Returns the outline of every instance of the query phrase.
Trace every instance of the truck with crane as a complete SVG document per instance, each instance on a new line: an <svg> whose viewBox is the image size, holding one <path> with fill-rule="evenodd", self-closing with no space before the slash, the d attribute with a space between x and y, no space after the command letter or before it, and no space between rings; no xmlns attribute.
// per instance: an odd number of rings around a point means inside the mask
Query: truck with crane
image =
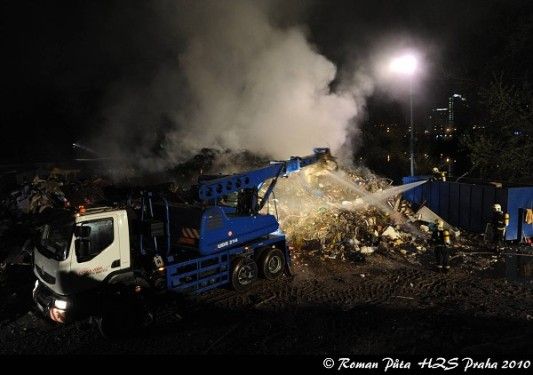
<svg viewBox="0 0 533 375"><path fill-rule="evenodd" d="M195 202L176 203L163 194L143 191L135 202L124 207L103 207L83 208L76 211L61 210L42 227L33 256L34 273L37 278L33 292L33 298L38 309L55 322L63 323L85 315L95 317L102 333L122 329L127 331L141 320L142 312L135 314L145 291L167 291L191 294L202 293L215 288L229 286L238 291L246 290L259 276L270 281L291 272L291 258L284 233L280 230L277 217L263 210L273 192L279 178L286 177L311 164L335 165L328 148L315 148L313 154L303 157L293 157L284 161L272 161L269 165L238 174L200 177L194 188ZM124 305L131 309L124 313Z"/></svg>

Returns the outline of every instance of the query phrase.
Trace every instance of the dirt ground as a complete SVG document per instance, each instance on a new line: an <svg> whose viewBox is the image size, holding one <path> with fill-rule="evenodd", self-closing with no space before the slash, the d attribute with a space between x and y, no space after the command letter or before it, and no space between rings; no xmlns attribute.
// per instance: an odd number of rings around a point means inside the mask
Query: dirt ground
<svg viewBox="0 0 533 375"><path fill-rule="evenodd" d="M327 260L300 254L294 266L295 277L283 277L273 282L259 281L248 291L240 294L226 289L219 289L197 297L183 298L172 296L165 297L154 311L155 321L147 330L131 338L107 340L100 337L95 327L87 321L63 325L48 323L41 318L33 307L31 296L33 280L29 266L13 267L3 272L0 298L0 353L100 353L247 354L408 354L501 355L510 354L530 357L533 352L533 295L531 285L509 281L504 277L502 257L494 258L489 252L467 256L453 256L451 270L447 275L432 270L432 256L429 252L412 260L399 256L375 254L358 263ZM492 265L484 270L476 267L481 261Z"/></svg>

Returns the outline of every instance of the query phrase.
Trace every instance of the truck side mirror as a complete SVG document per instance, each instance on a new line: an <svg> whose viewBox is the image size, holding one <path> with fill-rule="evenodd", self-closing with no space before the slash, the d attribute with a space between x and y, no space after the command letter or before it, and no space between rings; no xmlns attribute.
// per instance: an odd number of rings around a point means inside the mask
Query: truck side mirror
<svg viewBox="0 0 533 375"><path fill-rule="evenodd" d="M90 236L91 231L91 227L82 225L80 226L76 226L75 229L75 236L81 238L86 238Z"/></svg>
<svg viewBox="0 0 533 375"><path fill-rule="evenodd" d="M79 261L82 261L87 258L91 255L91 241L87 239L79 238L75 240L75 249L76 255Z"/></svg>

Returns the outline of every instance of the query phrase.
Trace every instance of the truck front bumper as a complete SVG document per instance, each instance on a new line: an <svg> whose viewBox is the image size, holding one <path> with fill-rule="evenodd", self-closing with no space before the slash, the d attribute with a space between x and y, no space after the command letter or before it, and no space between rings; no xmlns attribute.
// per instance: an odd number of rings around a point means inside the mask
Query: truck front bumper
<svg viewBox="0 0 533 375"><path fill-rule="evenodd" d="M33 299L40 312L46 317L56 322L61 323L67 322L70 317L70 312L72 308L72 301L68 298L55 293L37 280L33 292Z"/></svg>

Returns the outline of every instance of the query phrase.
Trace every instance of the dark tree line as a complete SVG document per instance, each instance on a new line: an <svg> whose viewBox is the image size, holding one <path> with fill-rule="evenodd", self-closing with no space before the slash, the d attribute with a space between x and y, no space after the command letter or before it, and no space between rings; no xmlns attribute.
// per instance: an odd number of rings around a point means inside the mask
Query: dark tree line
<svg viewBox="0 0 533 375"><path fill-rule="evenodd" d="M479 124L484 127L481 132L473 132L465 136L461 142L468 155L475 175L487 179L498 179L513 182L533 182L533 88L531 84L531 71L533 64L533 54L531 48L533 44L533 5L528 2L519 2L517 6L511 6L513 2L497 4L495 13L499 16L488 23L489 33L479 36L478 41L479 48L490 47L481 54L482 58L477 63L480 68L475 81L480 83L475 94Z"/></svg>
<svg viewBox="0 0 533 375"><path fill-rule="evenodd" d="M473 169L477 169L479 177L507 180L513 182L531 182L533 175L533 94L527 81L519 85L508 81L501 75L492 80L480 93L481 106L485 109L486 113L485 121L482 122L484 127L481 131L471 132L462 139L462 144L468 152Z"/></svg>

